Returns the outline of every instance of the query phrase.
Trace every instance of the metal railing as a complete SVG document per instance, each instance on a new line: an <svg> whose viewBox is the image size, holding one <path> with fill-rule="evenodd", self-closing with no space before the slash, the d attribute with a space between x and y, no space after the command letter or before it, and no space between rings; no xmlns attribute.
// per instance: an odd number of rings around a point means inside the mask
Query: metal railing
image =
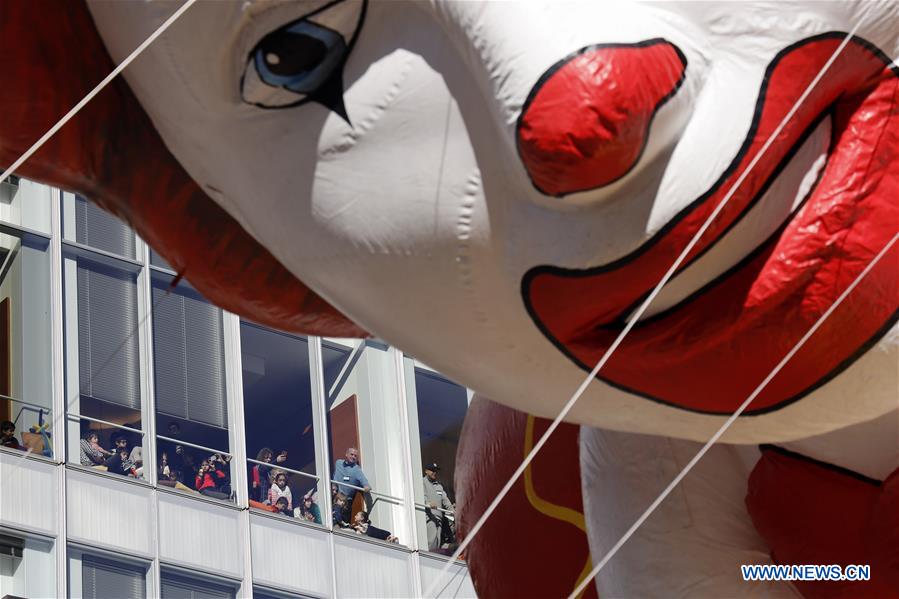
<svg viewBox="0 0 899 599"><path fill-rule="evenodd" d="M330 483L338 485L338 487L348 487L364 493L369 493L377 499L381 499L388 503L399 505L402 505L402 500L394 496L382 493L372 490L366 491L363 487L359 487L348 483L331 479ZM371 504L374 505L375 501Z"/></svg>
<svg viewBox="0 0 899 599"><path fill-rule="evenodd" d="M224 456L233 457L233 454L229 452L200 445L168 437L161 435L157 435L157 439L169 442L175 445L180 445L204 451L210 452L210 454L220 454Z"/></svg>
<svg viewBox="0 0 899 599"><path fill-rule="evenodd" d="M126 430L141 435L142 437L146 434L139 429L134 428L104 420L73 413L67 414L67 421L79 421L84 420L112 427L117 429Z"/></svg>
<svg viewBox="0 0 899 599"><path fill-rule="evenodd" d="M265 466L271 469L272 471L277 470L298 475L315 480L316 484L320 480L319 476L289 468L273 462L264 462L253 459L247 458L246 461L248 464Z"/></svg>

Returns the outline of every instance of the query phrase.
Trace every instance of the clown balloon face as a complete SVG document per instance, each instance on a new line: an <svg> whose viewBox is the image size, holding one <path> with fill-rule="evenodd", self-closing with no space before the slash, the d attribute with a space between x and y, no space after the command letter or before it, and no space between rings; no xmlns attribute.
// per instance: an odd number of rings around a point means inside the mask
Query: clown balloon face
<svg viewBox="0 0 899 599"><path fill-rule="evenodd" d="M743 400L888 241L897 221L897 68L888 66L899 49L889 4L730 5L676 4L607 6L600 3L422 3L308 0L303 2L200 2L189 10L126 71L126 78L171 152L208 195L293 274L358 324L490 397L539 416L553 417L716 206L727 204L570 415L576 422L629 431L705 439ZM868 277L732 427L728 439L747 443L807 436L875 417L895 404L895 343L883 340L896 318L895 250ZM175 11L173 3L88 3L107 49L118 62ZM856 25L853 36L817 81L816 77Z"/></svg>

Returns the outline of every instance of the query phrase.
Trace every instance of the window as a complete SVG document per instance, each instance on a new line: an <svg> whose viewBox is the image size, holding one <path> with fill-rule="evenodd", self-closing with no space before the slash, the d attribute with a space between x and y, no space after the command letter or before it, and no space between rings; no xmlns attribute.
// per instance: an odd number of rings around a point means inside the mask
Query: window
<svg viewBox="0 0 899 599"><path fill-rule="evenodd" d="M29 448L38 455L52 456L51 431L52 420L50 409L52 405L50 283L49 241L42 237L25 233L0 225L0 421L12 423L12 430L7 423L2 445L16 449Z"/></svg>
<svg viewBox="0 0 899 599"><path fill-rule="evenodd" d="M138 321L138 298L137 279L140 267L131 263L76 247L65 245L63 262L65 303L66 391L68 414L68 460L83 466L124 476L143 478L143 433L140 364L140 333Z"/></svg>
<svg viewBox="0 0 899 599"><path fill-rule="evenodd" d="M203 579L186 576L179 573L163 572L161 583L161 594L163 599L233 599L235 595L235 586L207 581Z"/></svg>
<svg viewBox="0 0 899 599"><path fill-rule="evenodd" d="M283 495L290 500L286 513L320 525L323 521L317 496L318 480L316 474L312 392L310 376L308 343L306 339L270 330L248 322L241 322L241 356L246 438L247 443L249 496L256 508L274 511L278 496ZM280 472L285 475L286 490L272 489Z"/></svg>
<svg viewBox="0 0 899 599"><path fill-rule="evenodd" d="M336 491L332 504L346 497L346 506L333 510L335 526L339 527L361 527L368 531L368 536L410 544L411 538L402 509L404 450L396 382L395 351L378 342L370 341L352 341L350 346L330 341L323 342L322 353L329 439L332 492ZM370 520L368 527L356 520L362 511L366 511ZM370 487L370 492L364 492L365 486Z"/></svg>
<svg viewBox="0 0 899 599"><path fill-rule="evenodd" d="M147 596L146 587L146 567L117 562L104 558L84 554L81 560L81 598L86 599L115 599L127 597L137 599L142 599Z"/></svg>
<svg viewBox="0 0 899 599"><path fill-rule="evenodd" d="M133 260L136 256L136 244L134 232L123 222L85 198L66 193L63 200L63 219L64 239Z"/></svg>
<svg viewBox="0 0 899 599"><path fill-rule="evenodd" d="M151 265L164 269L171 271L173 271L172 267L168 263L164 258L151 248L150 251L150 261Z"/></svg>
<svg viewBox="0 0 899 599"><path fill-rule="evenodd" d="M21 537L16 535L0 532L0 597L49 597L56 596L55 571L55 561L52 541L47 540Z"/></svg>
<svg viewBox="0 0 899 599"><path fill-rule="evenodd" d="M414 469L421 482L415 485L416 520L419 547L433 552L450 553L455 549L455 493L454 484L455 458L464 418L468 408L469 396L468 389L417 363L407 356L404 360L404 372L408 402L410 429L413 439L412 456ZM428 465L436 465L438 470L428 469Z"/></svg>
<svg viewBox="0 0 899 599"><path fill-rule="evenodd" d="M0 220L9 223L49 235L51 228L51 202L55 190L47 186L13 176L0 183Z"/></svg>
<svg viewBox="0 0 899 599"><path fill-rule="evenodd" d="M208 303L185 281L180 282L175 290L171 288L174 277L154 270L151 280L153 315L153 348L158 446L158 478L161 484L221 499L231 499L231 460L224 364L224 334L221 310Z"/></svg>

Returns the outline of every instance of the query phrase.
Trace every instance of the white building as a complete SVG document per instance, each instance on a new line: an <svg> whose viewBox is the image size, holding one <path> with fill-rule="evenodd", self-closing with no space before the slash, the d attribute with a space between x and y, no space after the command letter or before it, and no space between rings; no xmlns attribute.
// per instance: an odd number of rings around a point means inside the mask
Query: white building
<svg viewBox="0 0 899 599"><path fill-rule="evenodd" d="M456 443L471 393L381 342L292 336L259 327L207 304L184 281L169 289L176 274L125 226L81 198L21 179L0 184L0 419L15 422L15 438L31 451L0 447L0 597L419 597L444 565L447 557L428 551L422 495L422 464L436 461L451 497ZM388 543L344 529L331 529L331 468L350 446L357 446L372 491L368 499L373 525L396 534L400 543ZM314 493L323 523L271 512L260 502L252 470L264 446L287 456L278 466L287 477L294 509L306 493ZM113 449L117 437L125 438L128 458L143 459L138 477L112 473L104 464L106 457L85 439L93 432L102 451ZM214 464L213 486L200 493L194 471L213 453L231 461ZM440 596L471 597L475 593L464 568L454 566L456 575ZM264 465L260 485L268 482Z"/></svg>

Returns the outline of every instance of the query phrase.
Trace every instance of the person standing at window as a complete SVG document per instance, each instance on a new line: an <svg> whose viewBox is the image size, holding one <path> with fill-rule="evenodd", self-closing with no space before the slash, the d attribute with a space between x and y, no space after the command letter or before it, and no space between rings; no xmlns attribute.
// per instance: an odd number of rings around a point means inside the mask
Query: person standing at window
<svg viewBox="0 0 899 599"><path fill-rule="evenodd" d="M435 463L430 463L424 467L424 476L423 481L427 534L429 551L438 552L441 547L441 532L444 526L450 526L445 513L454 511L454 507L450 501L442 484L436 477L440 467Z"/></svg>
<svg viewBox="0 0 899 599"><path fill-rule="evenodd" d="M269 488L269 473L271 466L259 464L254 464L251 469L250 476L250 496L254 501L263 502L267 500ZM269 447L264 447L257 452L256 461L271 464L273 453Z"/></svg>
<svg viewBox="0 0 899 599"><path fill-rule="evenodd" d="M338 486L338 491L346 496L346 506L342 520L350 521L352 506L357 490L355 487L362 488L364 494L367 494L371 489L370 485L358 461L358 449L351 447L346 450L345 459L338 459L335 464L333 477Z"/></svg>

